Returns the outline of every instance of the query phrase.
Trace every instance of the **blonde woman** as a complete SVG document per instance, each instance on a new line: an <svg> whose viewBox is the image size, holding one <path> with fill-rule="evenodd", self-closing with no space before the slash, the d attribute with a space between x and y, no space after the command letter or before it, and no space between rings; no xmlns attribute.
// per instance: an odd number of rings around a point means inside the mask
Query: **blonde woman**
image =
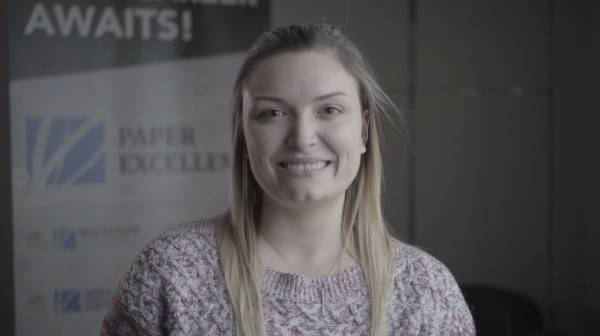
<svg viewBox="0 0 600 336"><path fill-rule="evenodd" d="M239 72L233 92L233 185L231 210L218 218L185 225L154 240L142 251L121 283L102 325L103 335L475 335L472 318L454 278L442 264L431 256L392 237L383 218L381 208L381 185L382 173L378 125L383 114L396 108L376 81L361 53L334 25L308 24L282 27L265 33L255 42Z"/></svg>

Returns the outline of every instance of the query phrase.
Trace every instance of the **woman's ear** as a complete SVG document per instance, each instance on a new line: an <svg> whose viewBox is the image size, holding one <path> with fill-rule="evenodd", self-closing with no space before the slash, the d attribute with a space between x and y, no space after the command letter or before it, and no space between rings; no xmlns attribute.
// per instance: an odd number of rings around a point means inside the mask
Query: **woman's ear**
<svg viewBox="0 0 600 336"><path fill-rule="evenodd" d="M369 115L370 111L367 109L363 109L362 114L362 128L361 132L362 144L362 148L361 152L364 153L366 152L366 146L369 134Z"/></svg>

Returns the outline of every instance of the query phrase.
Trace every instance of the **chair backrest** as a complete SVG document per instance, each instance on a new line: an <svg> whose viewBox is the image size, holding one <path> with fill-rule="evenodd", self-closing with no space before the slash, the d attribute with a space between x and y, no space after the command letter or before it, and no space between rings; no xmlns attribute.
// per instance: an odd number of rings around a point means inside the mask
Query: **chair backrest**
<svg viewBox="0 0 600 336"><path fill-rule="evenodd" d="M543 322L542 315L538 306L533 300L523 294L503 289L480 285L461 286L466 301L470 308L474 318L478 336L512 336L541 335L543 328Z"/></svg>

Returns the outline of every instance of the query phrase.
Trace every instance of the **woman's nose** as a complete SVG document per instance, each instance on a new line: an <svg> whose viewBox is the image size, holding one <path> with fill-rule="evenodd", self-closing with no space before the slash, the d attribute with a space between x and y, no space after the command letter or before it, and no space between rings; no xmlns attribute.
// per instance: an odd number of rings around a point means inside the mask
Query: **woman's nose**
<svg viewBox="0 0 600 336"><path fill-rule="evenodd" d="M299 149L303 149L311 147L315 145L317 141L316 130L316 125L314 121L310 118L306 116L299 116L294 118L291 125L287 140L287 144L292 148Z"/></svg>

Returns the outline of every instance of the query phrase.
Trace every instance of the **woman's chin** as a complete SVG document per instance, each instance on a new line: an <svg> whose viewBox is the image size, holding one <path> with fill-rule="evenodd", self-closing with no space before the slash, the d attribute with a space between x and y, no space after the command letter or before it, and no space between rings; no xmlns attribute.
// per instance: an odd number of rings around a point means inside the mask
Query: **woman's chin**
<svg viewBox="0 0 600 336"><path fill-rule="evenodd" d="M334 199L338 197L343 197L343 194L339 195L333 195L325 194L310 192L311 193L303 192L296 193L287 193L285 199L287 204L294 206L311 206L325 204L330 203Z"/></svg>
<svg viewBox="0 0 600 336"><path fill-rule="evenodd" d="M293 193L295 194L290 194L286 196L290 203L307 204L318 202L323 198L313 193Z"/></svg>

